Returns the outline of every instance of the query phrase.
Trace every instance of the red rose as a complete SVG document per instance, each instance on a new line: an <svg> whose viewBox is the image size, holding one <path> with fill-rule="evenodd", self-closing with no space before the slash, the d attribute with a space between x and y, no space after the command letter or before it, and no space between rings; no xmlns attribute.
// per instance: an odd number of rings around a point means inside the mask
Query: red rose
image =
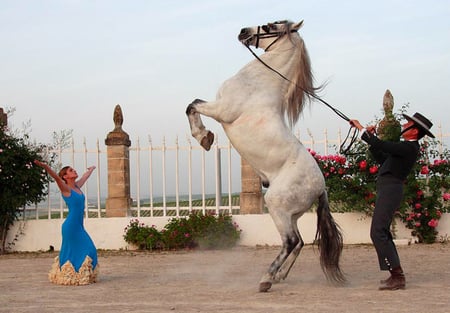
<svg viewBox="0 0 450 313"><path fill-rule="evenodd" d="M426 166L422 166L420 173L420 174L427 175L429 173L429 169L428 166L424 165Z"/></svg>
<svg viewBox="0 0 450 313"><path fill-rule="evenodd" d="M370 168L369 170L370 174L374 174L377 173L378 169L379 168L375 165L371 167Z"/></svg>
<svg viewBox="0 0 450 313"><path fill-rule="evenodd" d="M367 166L367 161L364 160L360 162L359 165L360 170L365 170Z"/></svg>

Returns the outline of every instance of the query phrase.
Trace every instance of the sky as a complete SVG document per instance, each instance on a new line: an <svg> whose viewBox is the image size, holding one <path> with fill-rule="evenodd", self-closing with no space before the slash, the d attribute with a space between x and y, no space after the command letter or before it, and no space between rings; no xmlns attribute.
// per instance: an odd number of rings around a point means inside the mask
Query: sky
<svg viewBox="0 0 450 313"><path fill-rule="evenodd" d="M348 116L366 124L381 116L383 96L387 89L391 90L395 101L394 112L409 103L408 113L421 112L448 133L449 123L448 107L450 74L450 2L437 0L389 0L367 1L351 0L331 1L322 0L270 1L260 0L194 1L43 0L0 0L0 107L15 109L9 120L10 127L20 128L23 123L31 122L30 136L42 143L50 143L53 131L72 130L75 139L83 138L92 143L99 138L101 144L114 126L112 118L115 105L120 104L124 116L123 128L129 135L133 145L138 137L144 142L150 135L154 144L161 143L163 136L169 144L179 137L181 143L191 135L185 112L187 105L195 98L213 100L220 85L254 58L236 38L241 28L284 19L305 22L299 32L308 49L317 85L327 82L321 97ZM314 102L303 114L297 125L300 132L322 133L325 127L330 134L341 128L346 133L348 124L319 102ZM216 133L221 133L220 124L204 118L205 125Z"/></svg>

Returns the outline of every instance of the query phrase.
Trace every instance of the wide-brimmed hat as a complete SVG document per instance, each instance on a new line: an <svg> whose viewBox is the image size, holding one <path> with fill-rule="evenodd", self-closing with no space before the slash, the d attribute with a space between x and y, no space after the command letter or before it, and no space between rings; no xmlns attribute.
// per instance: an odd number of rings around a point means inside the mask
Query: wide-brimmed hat
<svg viewBox="0 0 450 313"><path fill-rule="evenodd" d="M430 129L433 125L433 123L424 116L421 114L416 112L413 116L408 116L407 114L403 114L403 115L406 119L414 122L416 126L417 126L423 130L426 134L427 135L432 138L436 137L431 133Z"/></svg>

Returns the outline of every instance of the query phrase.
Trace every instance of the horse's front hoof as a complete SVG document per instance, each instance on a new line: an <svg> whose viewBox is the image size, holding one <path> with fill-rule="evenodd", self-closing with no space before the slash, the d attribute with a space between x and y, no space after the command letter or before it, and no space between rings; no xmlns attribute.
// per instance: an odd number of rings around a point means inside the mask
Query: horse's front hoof
<svg viewBox="0 0 450 313"><path fill-rule="evenodd" d="M259 286L259 292L266 292L271 288L272 284L271 282L261 282Z"/></svg>
<svg viewBox="0 0 450 313"><path fill-rule="evenodd" d="M210 131L208 131L207 135L202 138L201 143L200 143L203 148L207 151L209 151L214 140L214 134Z"/></svg>
<svg viewBox="0 0 450 313"><path fill-rule="evenodd" d="M195 113L194 103L190 103L192 104L189 104L186 110L186 115L188 115L188 116L192 114L194 111Z"/></svg>

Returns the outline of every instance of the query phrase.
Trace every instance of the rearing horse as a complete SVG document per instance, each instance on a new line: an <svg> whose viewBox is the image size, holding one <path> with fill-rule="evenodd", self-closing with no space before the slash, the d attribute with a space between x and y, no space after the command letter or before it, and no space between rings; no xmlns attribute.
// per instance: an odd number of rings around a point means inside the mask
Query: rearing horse
<svg viewBox="0 0 450 313"><path fill-rule="evenodd" d="M265 203L282 239L282 249L260 281L259 290L263 292L268 291L274 283L286 278L304 244L299 231L297 221L318 199L316 242L319 246L321 266L328 280L336 282L345 282L345 277L340 268L339 262L343 246L343 239L341 233L330 212L324 178L322 173L315 160L303 145L292 133L292 127L298 120L306 101L316 93L309 58L303 41L298 32L303 22L295 23L288 21L281 21L260 26L241 29L238 39L245 45L265 49L259 60L255 60L246 65L234 76L223 83L214 102L207 102L197 99L188 106L186 113L189 120L192 136L197 139L204 149L209 150L213 142L214 136L202 123L201 114L213 118L221 124L231 143L243 158L251 165L261 178L264 186L268 188L264 196ZM267 68L277 69L278 74Z"/></svg>

